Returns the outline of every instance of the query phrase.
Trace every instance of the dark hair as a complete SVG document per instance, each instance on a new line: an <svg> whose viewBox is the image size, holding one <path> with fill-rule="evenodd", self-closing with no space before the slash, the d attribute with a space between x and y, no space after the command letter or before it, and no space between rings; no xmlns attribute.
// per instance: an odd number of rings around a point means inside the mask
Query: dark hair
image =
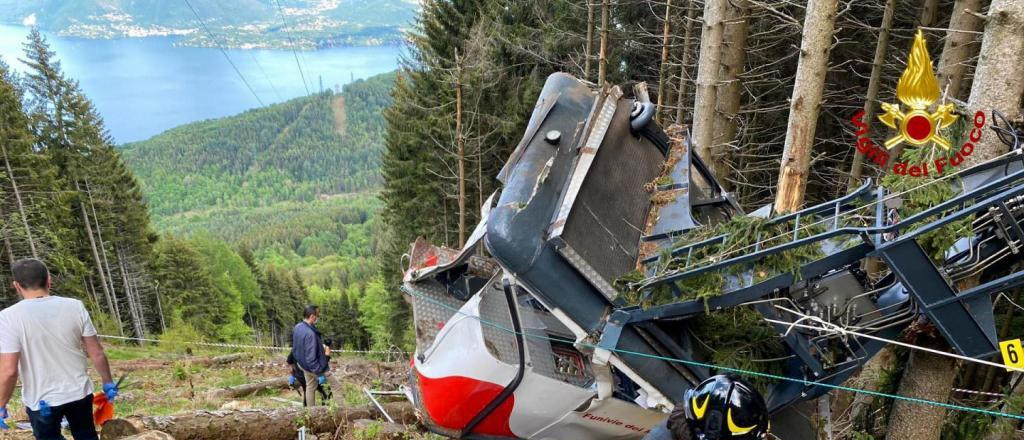
<svg viewBox="0 0 1024 440"><path fill-rule="evenodd" d="M14 280L24 289L44 289L48 287L47 282L49 278L49 272L45 264L41 260L29 258L16 261L11 268Z"/></svg>
<svg viewBox="0 0 1024 440"><path fill-rule="evenodd" d="M675 440L694 440L694 438L685 414L685 403L676 406L670 415L667 420L667 427Z"/></svg>
<svg viewBox="0 0 1024 440"><path fill-rule="evenodd" d="M319 311L319 307L311 304L312 305L307 305L304 309L303 316L304 318L308 318L313 315L318 313Z"/></svg>

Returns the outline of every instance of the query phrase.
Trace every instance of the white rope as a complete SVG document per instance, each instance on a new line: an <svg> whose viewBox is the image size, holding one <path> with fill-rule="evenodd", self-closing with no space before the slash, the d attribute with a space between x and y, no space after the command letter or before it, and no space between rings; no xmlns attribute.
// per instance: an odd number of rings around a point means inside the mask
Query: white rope
<svg viewBox="0 0 1024 440"><path fill-rule="evenodd" d="M988 366L1010 370L1024 372L1022 368L1006 366L1006 365L947 352L898 341L883 338L846 329L838 325L823 320L814 316L809 316L786 308L781 306L774 306L780 309L798 316L807 317L812 321L816 322L822 325L822 327L764 318L770 323L813 330L838 333L845 336L850 335L874 340L934 354L953 358L967 362L972 362Z"/></svg>
<svg viewBox="0 0 1024 440"><path fill-rule="evenodd" d="M955 392L990 396L999 397L1005 397L1005 394L999 393L985 392L966 389L954 388L952 390Z"/></svg>
<svg viewBox="0 0 1024 440"><path fill-rule="evenodd" d="M191 345L243 349L253 349L285 351L291 351L290 347L269 346L261 345L218 343L214 343L195 341L186 341L182 342L176 341L164 341L155 339L106 335L97 335L101 338L108 339L173 344ZM406 355L411 353L400 350L336 350L332 349L331 353L347 353L370 354L401 354Z"/></svg>

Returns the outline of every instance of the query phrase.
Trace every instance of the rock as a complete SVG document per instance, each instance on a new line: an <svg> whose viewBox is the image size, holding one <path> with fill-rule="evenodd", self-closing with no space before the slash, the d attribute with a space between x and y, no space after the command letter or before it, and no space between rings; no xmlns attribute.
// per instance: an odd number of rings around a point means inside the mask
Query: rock
<svg viewBox="0 0 1024 440"><path fill-rule="evenodd" d="M242 401L232 400L221 405L220 410L239 410L250 409L253 407L251 402L247 401Z"/></svg>

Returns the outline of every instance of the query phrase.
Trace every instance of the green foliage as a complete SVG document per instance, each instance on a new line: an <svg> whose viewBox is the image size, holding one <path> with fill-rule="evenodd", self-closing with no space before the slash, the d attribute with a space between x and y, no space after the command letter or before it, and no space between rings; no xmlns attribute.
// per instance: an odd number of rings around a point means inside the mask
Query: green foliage
<svg viewBox="0 0 1024 440"><path fill-rule="evenodd" d="M393 301L392 296L385 287L383 280L375 279L366 286L358 303L359 321L370 335L372 342L371 350L389 350L392 345L397 345L401 343L397 336L401 334L404 323L400 321L396 322L393 318L396 313L395 309L398 305Z"/></svg>
<svg viewBox="0 0 1024 440"><path fill-rule="evenodd" d="M383 123L379 114L389 103L388 95L394 75L386 74L348 84L339 96L329 92L295 99L226 118L203 121L180 126L145 141L124 145L124 156L142 182L153 213L160 216L213 207L230 208L265 206L280 201L310 201L336 194L349 193L377 187L380 183L379 171Z"/></svg>
<svg viewBox="0 0 1024 440"><path fill-rule="evenodd" d="M954 187L960 180L954 177L943 183L927 184L930 182L956 171L948 166L942 175L930 175L926 177L915 177L890 173L883 177L881 183L890 193L906 193L900 198L902 205L899 209L900 214L904 219L950 199L954 196ZM970 233L973 216L969 216L922 235L917 241L925 252L936 262L942 262L945 257L945 252L954 244L957 239ZM926 148L905 150L900 159L915 163L920 163L928 159L933 152ZM905 234L913 231L900 231Z"/></svg>
<svg viewBox="0 0 1024 440"><path fill-rule="evenodd" d="M185 354L191 349L193 342L200 342L204 341L205 337L191 325L181 320L175 320L169 328L160 335L158 345L159 349L170 353Z"/></svg>

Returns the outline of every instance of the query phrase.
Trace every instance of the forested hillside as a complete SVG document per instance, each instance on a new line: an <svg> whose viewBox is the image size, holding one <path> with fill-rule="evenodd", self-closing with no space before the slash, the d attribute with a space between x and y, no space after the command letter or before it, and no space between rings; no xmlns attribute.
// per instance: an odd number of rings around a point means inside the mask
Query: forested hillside
<svg viewBox="0 0 1024 440"><path fill-rule="evenodd" d="M281 201L309 201L336 194L357 192L378 187L381 181L379 171L385 122L379 115L388 103L393 74L385 74L346 85L342 94L328 92L248 111L236 116L193 123L175 128L145 141L124 145L122 154L142 183L152 212L159 216L212 207L258 207Z"/></svg>
<svg viewBox="0 0 1024 440"><path fill-rule="evenodd" d="M387 103L391 75L353 83L340 95L328 93L299 99L225 120L207 121L173 130L146 143L131 145L125 154L114 146L105 132L103 121L74 80L65 76L56 55L37 31L32 33L25 49L28 72L20 76L0 62L0 166L0 229L1 233L0 284L10 285L10 265L19 258L42 258L53 270L56 294L79 298L87 303L102 334L142 338L163 337L189 341L230 341L281 345L289 343L290 330L311 298L331 313L322 321L325 332L339 347L387 349L394 343L391 304L384 304L383 283L377 279L375 252L379 237L376 216L380 204L372 192L359 192L379 185L378 165L384 126L379 113ZM154 229L147 201L163 213ZM130 160L146 179L143 185L129 168ZM10 290L2 298L6 305L17 300ZM217 197L200 197L209 190Z"/></svg>

